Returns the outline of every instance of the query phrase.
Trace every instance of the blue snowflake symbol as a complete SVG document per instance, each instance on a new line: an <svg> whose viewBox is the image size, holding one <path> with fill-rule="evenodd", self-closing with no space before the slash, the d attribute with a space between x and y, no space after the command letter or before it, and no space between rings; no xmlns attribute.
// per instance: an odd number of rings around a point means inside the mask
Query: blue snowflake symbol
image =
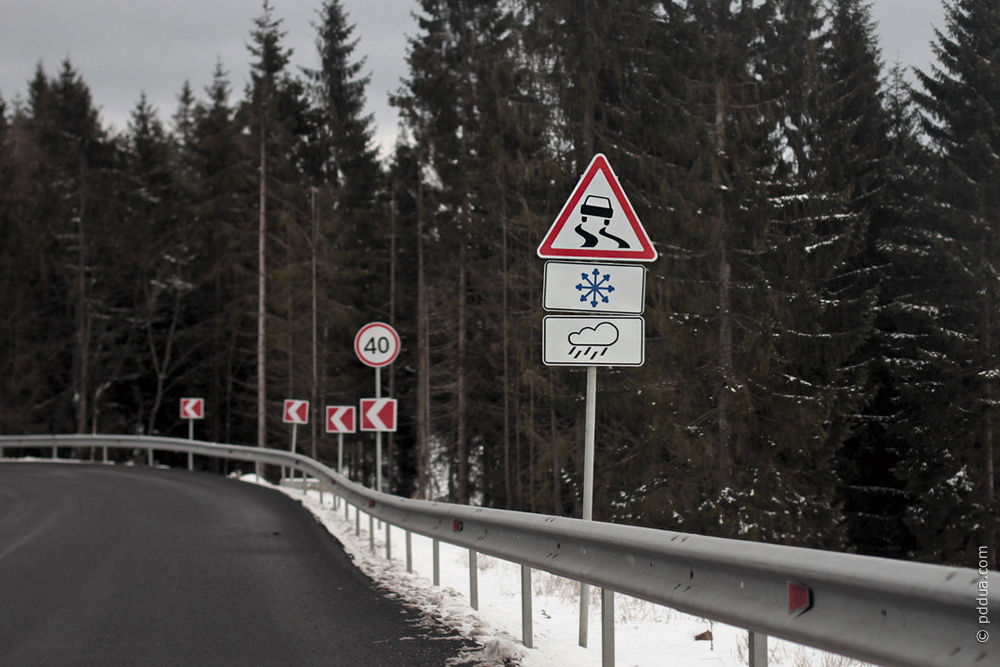
<svg viewBox="0 0 1000 667"><path fill-rule="evenodd" d="M581 292L580 301L583 302L590 300L590 305L595 309L598 305L598 298L603 303L609 303L608 295L616 289L610 284L611 274L604 274L602 278L599 269L595 268L590 274L584 273L580 274L583 281L574 287Z"/></svg>

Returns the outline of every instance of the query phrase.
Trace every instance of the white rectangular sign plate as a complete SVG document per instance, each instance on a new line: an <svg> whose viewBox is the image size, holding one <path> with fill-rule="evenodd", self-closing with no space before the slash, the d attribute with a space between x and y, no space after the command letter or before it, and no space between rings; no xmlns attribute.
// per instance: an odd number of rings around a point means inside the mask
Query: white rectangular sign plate
<svg viewBox="0 0 1000 667"><path fill-rule="evenodd" d="M642 366L644 362L644 319L638 316L546 316L543 320L543 363L552 366Z"/></svg>
<svg viewBox="0 0 1000 667"><path fill-rule="evenodd" d="M609 264L548 261L545 265L543 289L543 308L547 310L612 313L641 314L644 308L645 267L638 265L615 265Z"/></svg>

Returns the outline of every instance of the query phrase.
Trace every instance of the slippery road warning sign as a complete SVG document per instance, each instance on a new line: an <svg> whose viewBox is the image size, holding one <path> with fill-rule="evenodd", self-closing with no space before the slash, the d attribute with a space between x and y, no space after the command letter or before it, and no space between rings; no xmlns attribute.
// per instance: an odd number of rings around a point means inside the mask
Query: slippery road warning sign
<svg viewBox="0 0 1000 667"><path fill-rule="evenodd" d="M594 259L629 262L647 262L655 260L658 255L604 154L596 154L541 243L537 251L538 257L556 259Z"/></svg>

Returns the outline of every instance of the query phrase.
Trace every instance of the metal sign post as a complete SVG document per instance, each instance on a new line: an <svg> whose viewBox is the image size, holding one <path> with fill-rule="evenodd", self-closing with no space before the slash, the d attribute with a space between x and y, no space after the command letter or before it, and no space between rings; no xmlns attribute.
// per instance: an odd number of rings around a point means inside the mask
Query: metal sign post
<svg viewBox="0 0 1000 667"><path fill-rule="evenodd" d="M657 252L605 156L600 154L594 157L537 249L538 257L555 260L547 263L544 271L543 306L545 310L587 314L546 316L542 322L543 363L550 366L585 366L587 370L582 519L592 521L594 474L596 412L596 367L643 366L645 354L645 323L643 318L646 269L627 263L655 261ZM587 647L590 585L580 582L579 645ZM604 648L604 664L613 664L613 645L609 642ZM604 590L603 600L610 602L612 593Z"/></svg>
<svg viewBox="0 0 1000 667"><path fill-rule="evenodd" d="M584 473L583 500L582 519L587 520L592 520L594 467L595 434L596 412L596 386L597 366L587 366L586 400L585 407L585 450Z"/></svg>
<svg viewBox="0 0 1000 667"><path fill-rule="evenodd" d="M343 475L343 434L341 431L338 435L338 465L337 470L339 474Z"/></svg>
<svg viewBox="0 0 1000 667"><path fill-rule="evenodd" d="M188 437L189 441L193 441L194 422L193 418L187 421L189 425L189 429ZM188 468L189 471L193 470L193 453L188 452L187 458Z"/></svg>
<svg viewBox="0 0 1000 667"><path fill-rule="evenodd" d="M381 435L381 431L375 431L376 451L376 490L382 492L382 458ZM375 398L381 398L381 367L375 367Z"/></svg>
<svg viewBox="0 0 1000 667"><path fill-rule="evenodd" d="M592 520L595 446L596 411L596 384L597 366L587 366L587 377L585 411L585 437L583 498L582 519L586 521ZM590 590L590 585L581 582L579 633L579 645L586 647L588 642L588 629Z"/></svg>

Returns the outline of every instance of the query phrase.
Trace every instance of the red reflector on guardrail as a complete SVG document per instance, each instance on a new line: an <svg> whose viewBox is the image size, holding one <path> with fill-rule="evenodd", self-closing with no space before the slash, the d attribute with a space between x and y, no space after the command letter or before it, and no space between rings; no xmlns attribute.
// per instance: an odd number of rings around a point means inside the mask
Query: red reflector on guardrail
<svg viewBox="0 0 1000 667"><path fill-rule="evenodd" d="M811 590L806 586L788 580L788 610L789 614L796 615L803 613L811 608L813 602Z"/></svg>
<svg viewBox="0 0 1000 667"><path fill-rule="evenodd" d="M463 524L461 521L457 520L453 520L453 532L461 532L463 529Z"/></svg>

